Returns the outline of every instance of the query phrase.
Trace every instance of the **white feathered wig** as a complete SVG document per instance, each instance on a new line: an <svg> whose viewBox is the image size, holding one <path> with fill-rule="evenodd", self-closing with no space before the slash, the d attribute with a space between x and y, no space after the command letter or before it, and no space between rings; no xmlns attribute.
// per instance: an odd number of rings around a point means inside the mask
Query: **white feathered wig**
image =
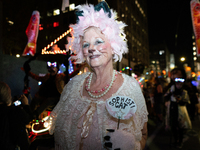
<svg viewBox="0 0 200 150"><path fill-rule="evenodd" d="M72 59L76 61L76 63L80 63L84 62L84 57L82 51L81 38L84 34L84 30L91 26L98 27L106 37L109 41L114 52L114 54L113 58L115 62L119 60L120 62L123 54L128 52L127 42L126 40L126 36L124 32L124 28L126 25L125 23L117 21L117 14L111 9L110 9L105 1L101 1L98 5L95 6L90 4L80 5L75 8L79 10L77 12L76 10L77 19L77 23L78 24L70 25L71 30L72 28L71 35L73 37L68 37L68 46L67 46L72 52L76 54L75 56L71 56L70 60L71 59Z"/></svg>

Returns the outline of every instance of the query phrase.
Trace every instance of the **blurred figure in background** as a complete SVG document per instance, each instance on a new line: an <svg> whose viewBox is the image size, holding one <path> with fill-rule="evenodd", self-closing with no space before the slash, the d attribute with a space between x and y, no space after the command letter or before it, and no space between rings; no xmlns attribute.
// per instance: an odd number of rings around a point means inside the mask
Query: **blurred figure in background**
<svg viewBox="0 0 200 150"><path fill-rule="evenodd" d="M28 104L28 100L26 96L22 95L19 99L20 100L22 104L19 106L12 105L11 89L10 88L6 83L2 82L0 82L0 115L1 113L0 121L1 119L0 128L0 149L5 150L15 150L18 148L21 150L28 150L29 146L29 142L28 135L26 129L26 124L28 124L32 117L30 116L32 115Z"/></svg>
<svg viewBox="0 0 200 150"><path fill-rule="evenodd" d="M174 146L178 148L182 148L183 144L183 136L186 130L192 128L191 122L187 111L186 105L189 103L190 103L189 97L187 91L183 89L183 87L186 77L184 70L177 68L176 69L177 73L172 77L174 77L174 81L171 82L173 83L171 86L165 94L164 97L167 102L166 104L167 108L166 127L166 128L170 127L174 138Z"/></svg>
<svg viewBox="0 0 200 150"><path fill-rule="evenodd" d="M63 73L58 74L59 69L59 65L57 61L47 61L47 68L49 73L48 73L44 76L40 76L30 72L30 68L29 64L26 64L24 67L25 72L28 72L28 75L34 79L38 81L41 81L42 83L38 91L35 95L30 104L30 106L33 112L34 116L34 118L38 118L38 117L43 111L47 109L51 111L58 102L62 91L64 87L65 83L65 74Z"/></svg>
<svg viewBox="0 0 200 150"><path fill-rule="evenodd" d="M190 100L191 103L188 105L188 110L191 121L194 121L196 112L197 112L196 104L200 103L198 101L198 91L196 87L196 85L195 87L192 83L192 79L188 79L186 82L186 89L188 93Z"/></svg>
<svg viewBox="0 0 200 150"><path fill-rule="evenodd" d="M163 114L162 116L163 108L163 89L160 81L158 77L156 77L154 81L154 92L153 94L154 102L153 106L154 104L154 111L157 118L159 122L162 122L163 120Z"/></svg>

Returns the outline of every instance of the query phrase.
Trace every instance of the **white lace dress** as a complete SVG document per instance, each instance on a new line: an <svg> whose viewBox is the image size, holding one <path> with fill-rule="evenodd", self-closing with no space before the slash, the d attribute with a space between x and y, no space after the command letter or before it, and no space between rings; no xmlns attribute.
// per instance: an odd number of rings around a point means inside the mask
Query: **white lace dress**
<svg viewBox="0 0 200 150"><path fill-rule="evenodd" d="M90 74L86 73L81 75L75 76L65 87L62 94L59 102L50 115L52 122L49 132L52 134L54 133L55 143L55 150L76 150L80 149L87 150L99 150L106 149L102 146L104 145L104 140L103 138L106 134L106 129L116 129L118 120L111 116L108 112L105 105L106 100L102 99L98 100L92 99L82 96L83 85L86 77ZM138 83L134 78L124 74L122 74L124 81L122 85L118 90L113 96L126 96L132 98L136 102L137 108L135 116L127 120L121 120L120 123L119 128L127 132L132 133L135 137L135 145L134 150L140 150L140 141L142 138L142 134L141 130L143 129L144 123L148 121L146 105L142 92Z"/></svg>

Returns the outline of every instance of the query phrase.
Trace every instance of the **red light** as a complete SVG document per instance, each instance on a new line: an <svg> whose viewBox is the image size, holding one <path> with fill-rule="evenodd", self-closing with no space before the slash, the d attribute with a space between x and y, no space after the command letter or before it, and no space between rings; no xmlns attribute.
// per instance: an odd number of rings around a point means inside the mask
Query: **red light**
<svg viewBox="0 0 200 150"><path fill-rule="evenodd" d="M42 28L40 25L39 30L43 30L43 26Z"/></svg>
<svg viewBox="0 0 200 150"><path fill-rule="evenodd" d="M58 27L59 26L59 22L54 22L53 25L53 27Z"/></svg>
<svg viewBox="0 0 200 150"><path fill-rule="evenodd" d="M43 30L43 27L42 26L44 25L40 24L39 25L39 30Z"/></svg>

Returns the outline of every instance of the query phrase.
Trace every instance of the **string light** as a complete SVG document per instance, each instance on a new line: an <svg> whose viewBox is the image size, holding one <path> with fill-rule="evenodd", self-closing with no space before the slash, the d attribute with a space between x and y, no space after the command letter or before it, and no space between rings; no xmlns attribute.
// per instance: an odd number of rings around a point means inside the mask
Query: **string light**
<svg viewBox="0 0 200 150"><path fill-rule="evenodd" d="M39 130L34 130L34 126L40 124L38 120L37 119L35 124L34 122L32 125L32 132L35 133L41 133L49 130L50 126L52 122L52 118L51 117L49 118L49 116L47 116L40 121L40 122L44 122L43 127L44 126L46 128ZM49 119L51 120L49 122L45 122L46 121L48 120Z"/></svg>
<svg viewBox="0 0 200 150"><path fill-rule="evenodd" d="M132 70L132 68L128 67L122 68L122 71L119 72L125 71L125 69L128 70Z"/></svg>
<svg viewBox="0 0 200 150"><path fill-rule="evenodd" d="M60 40L65 37L68 33L70 33L72 29L70 29L68 30L55 39L55 40L42 49L42 54L41 52L42 55L47 54L66 54L67 51L65 50L58 50L54 52L50 51L45 51L47 50Z"/></svg>

